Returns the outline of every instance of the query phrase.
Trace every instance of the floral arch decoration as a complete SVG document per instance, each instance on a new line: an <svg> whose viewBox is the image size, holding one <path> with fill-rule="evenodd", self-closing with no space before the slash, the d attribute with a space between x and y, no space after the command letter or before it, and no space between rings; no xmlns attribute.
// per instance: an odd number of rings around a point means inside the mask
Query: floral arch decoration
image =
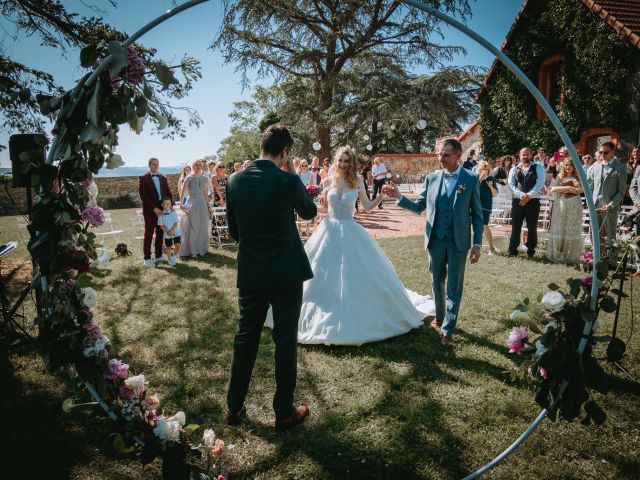
<svg viewBox="0 0 640 480"><path fill-rule="evenodd" d="M143 374L132 375L127 364L111 356L108 339L93 320L93 310L98 298L94 289L79 287L82 274L90 270L92 261L96 258L96 237L89 227L103 222L102 211L87 206L90 172L97 172L105 163L112 168L123 163L116 151L119 124L127 124L138 132L146 117L152 117L160 130L166 126L167 118L155 111L149 103L154 88L145 81L145 74L153 73L163 88L179 82L167 66L156 66L154 72L146 72L133 43L151 29L173 16L210 0L191 0L165 13L121 43L115 41L87 46L81 50L81 65L93 70L81 79L73 89L59 96L37 98L44 114L58 113L54 131L55 135L45 165L40 165L31 179L38 195L29 227L31 235L29 250L39 270L39 342L45 362L50 370L73 365L83 385L111 418L121 426L124 434L116 437L116 447L123 451L132 451L134 440L141 448L141 459L145 464L160 456L164 478L187 479L191 473L186 454L192 452L204 453L210 459L222 454L223 442L209 429L205 430L201 440L195 441L194 433L200 426L186 424L185 414L179 411L173 415L163 412L157 397L149 394L150 388ZM400 0L406 4L424 11L455 27L489 50L513 72L536 98L569 149L574 164L579 165L578 156L567 133L545 98L510 59L479 35L455 20L418 0ZM594 269L590 300L580 314L583 328L578 337L576 352L580 356L587 349L598 299L598 281L607 275L599 267ZM475 478L499 463L517 448L555 407L544 409L524 434L492 462L468 477ZM582 168L575 168L587 192L587 201L591 218L595 218L595 209ZM555 378L556 404L569 384L566 379ZM594 263L599 266L600 238L595 234L592 239ZM65 401L64 408L68 410L74 407L73 401ZM27 164L35 163L35 159L21 158Z"/></svg>

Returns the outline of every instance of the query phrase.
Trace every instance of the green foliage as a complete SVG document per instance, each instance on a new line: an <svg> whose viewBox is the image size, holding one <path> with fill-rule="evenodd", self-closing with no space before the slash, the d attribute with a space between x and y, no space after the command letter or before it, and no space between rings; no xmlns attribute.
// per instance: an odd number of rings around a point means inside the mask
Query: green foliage
<svg viewBox="0 0 640 480"><path fill-rule="evenodd" d="M551 2L530 2L527 15L523 17L504 52L537 84L539 66L549 56L561 53L565 54L561 87L563 98L556 111L573 141L577 141L583 132L592 127L610 127L620 132L628 129L632 122L631 111L624 104L627 81L640 59L640 53L602 20L589 11L582 3L571 0L559 0ZM539 146L554 150L561 146L562 141L548 119L536 120L536 100L506 67L500 63L481 101L480 120L483 132L483 149L490 158L513 153L524 145ZM553 104L560 99L551 99Z"/></svg>

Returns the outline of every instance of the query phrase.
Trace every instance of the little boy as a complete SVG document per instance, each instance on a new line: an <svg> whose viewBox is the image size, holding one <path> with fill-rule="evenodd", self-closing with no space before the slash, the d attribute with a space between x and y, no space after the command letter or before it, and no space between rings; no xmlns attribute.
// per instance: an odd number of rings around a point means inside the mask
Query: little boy
<svg viewBox="0 0 640 480"><path fill-rule="evenodd" d="M158 226L162 229L165 246L164 253L170 266L174 266L177 262L177 256L180 250L181 234L179 226L180 222L177 214L171 207L171 198L165 197L161 203L163 211L158 219Z"/></svg>

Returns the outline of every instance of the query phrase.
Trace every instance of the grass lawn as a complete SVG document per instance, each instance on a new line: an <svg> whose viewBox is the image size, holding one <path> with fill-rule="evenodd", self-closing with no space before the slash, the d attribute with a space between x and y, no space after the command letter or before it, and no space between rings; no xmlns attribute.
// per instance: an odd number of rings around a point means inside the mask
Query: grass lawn
<svg viewBox="0 0 640 480"><path fill-rule="evenodd" d="M131 229L132 210L113 211L114 228L126 230L121 236L135 254L96 268L90 278L99 292L95 320L100 323L120 355L138 373L145 373L167 410L185 409L188 422L213 427L217 435L236 448L225 453L225 465L234 478L257 479L320 478L379 479L459 479L485 464L515 440L538 414L530 384L510 381L504 371L513 364L506 347L507 328L500 322L524 296L536 297L550 281L560 283L576 273L572 268L498 256L483 256L479 264L467 267L464 295L453 352L442 351L436 333L425 327L394 339L360 347L300 347L296 400L310 406L312 416L304 425L284 434L274 431L272 407L274 343L265 329L247 403L249 420L239 428L224 426L225 396L237 310L235 250L212 248L208 256L181 262L174 268L142 268L140 230ZM0 478L59 479L158 479L158 462L143 468L134 457L117 457L110 447L111 423L92 409L64 414L60 406L66 397L83 398L62 375L53 376L45 372L41 360L27 352L12 355L18 385L0 397L0 409L4 414L0 444ZM495 479L638 479L640 474L639 390L605 364L606 371L613 373L613 389L607 396L595 395L609 416L604 426L546 421L518 451L485 477ZM407 287L425 294L431 291L421 236L379 241ZM640 342L636 334L629 344L625 364L635 377L640 377ZM17 238L14 217L0 218L0 243ZM618 333L626 342L630 332L630 311L628 298L623 305ZM605 316L605 332L610 331L612 316ZM23 248L15 257L27 254Z"/></svg>

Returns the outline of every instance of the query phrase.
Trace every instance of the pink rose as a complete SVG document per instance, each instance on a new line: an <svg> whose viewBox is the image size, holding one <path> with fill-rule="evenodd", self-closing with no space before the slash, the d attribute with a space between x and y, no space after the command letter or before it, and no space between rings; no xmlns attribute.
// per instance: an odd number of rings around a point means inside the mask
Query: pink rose
<svg viewBox="0 0 640 480"><path fill-rule="evenodd" d="M528 331L527 327L514 327L511 331L507 340L507 344L509 347L509 353L515 353L520 354L525 347L528 336Z"/></svg>
<svg viewBox="0 0 640 480"><path fill-rule="evenodd" d="M220 439L216 439L214 444L214 448L212 449L211 453L214 457L218 457L222 455L224 448L224 442Z"/></svg>
<svg viewBox="0 0 640 480"><path fill-rule="evenodd" d="M157 396L154 395L150 395L146 397L146 402L148 406L152 409L156 409L160 406L160 402Z"/></svg>
<svg viewBox="0 0 640 480"><path fill-rule="evenodd" d="M548 374L545 368L541 367L540 366L539 372L542 377L546 380L548 379Z"/></svg>
<svg viewBox="0 0 640 480"><path fill-rule="evenodd" d="M102 208L95 206L87 206L82 212L82 219L86 221L90 224L95 227L99 227L103 225L105 220L104 214L104 210Z"/></svg>
<svg viewBox="0 0 640 480"><path fill-rule="evenodd" d="M104 374L105 377L110 380L123 379L127 378L128 374L129 365L122 362L116 359L111 359L107 366L107 370Z"/></svg>

